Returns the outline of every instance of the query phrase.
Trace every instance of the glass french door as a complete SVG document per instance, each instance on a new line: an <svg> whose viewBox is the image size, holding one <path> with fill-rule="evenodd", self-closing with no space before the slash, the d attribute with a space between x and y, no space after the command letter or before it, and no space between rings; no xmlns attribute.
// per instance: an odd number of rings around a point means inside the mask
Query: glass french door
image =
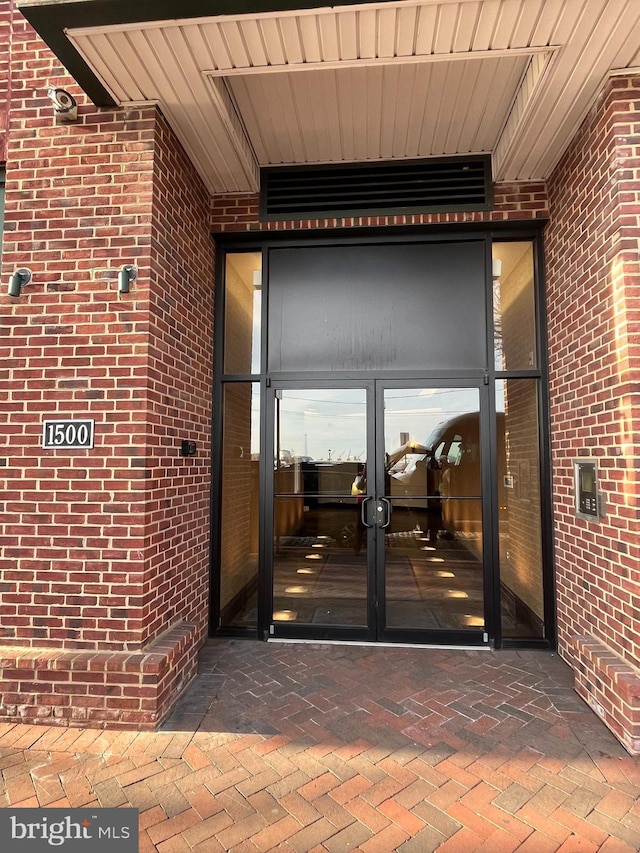
<svg viewBox="0 0 640 853"><path fill-rule="evenodd" d="M266 610L269 636L322 639L473 644L488 642L486 619L485 538L487 495L483 494L484 388L472 384L430 383L413 384L373 380L354 383L272 383L267 437L274 456L265 480L269 497L266 521Z"/></svg>

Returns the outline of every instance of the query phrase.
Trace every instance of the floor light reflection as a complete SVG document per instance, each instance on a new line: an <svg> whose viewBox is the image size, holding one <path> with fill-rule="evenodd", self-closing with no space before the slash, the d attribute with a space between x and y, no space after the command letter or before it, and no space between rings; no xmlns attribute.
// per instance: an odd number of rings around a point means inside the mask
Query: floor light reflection
<svg viewBox="0 0 640 853"><path fill-rule="evenodd" d="M273 616L273 621L295 621L297 618L297 612L289 610L283 610L279 611L274 611Z"/></svg>

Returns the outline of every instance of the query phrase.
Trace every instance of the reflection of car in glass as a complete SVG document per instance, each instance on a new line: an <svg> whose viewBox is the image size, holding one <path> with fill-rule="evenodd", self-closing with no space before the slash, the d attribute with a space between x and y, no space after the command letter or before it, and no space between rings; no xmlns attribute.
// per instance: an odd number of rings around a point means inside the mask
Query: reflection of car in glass
<svg viewBox="0 0 640 853"><path fill-rule="evenodd" d="M442 526L440 491L440 472L439 465L428 444L423 445L416 442L408 442L386 457L386 491L391 500L393 509L390 527L391 532L422 530L430 540L435 541Z"/></svg>
<svg viewBox="0 0 640 853"><path fill-rule="evenodd" d="M387 456L385 463L385 491L393 506L387 534L395 534L420 530L434 542L437 538L458 538L479 557L482 547L482 525L479 412L468 412L439 424L424 443L408 442ZM299 495L300 509L296 522L276 523L277 535L295 534L309 536L327 534L344 547L357 548L362 538L361 499L352 487L365 465L356 460L330 462L305 460L281 467L276 473L276 493L287 497L276 501L276 517L290 509L294 495ZM504 508L504 414L498 414L498 477L500 506Z"/></svg>
<svg viewBox="0 0 640 853"><path fill-rule="evenodd" d="M438 461L440 469L440 488L442 511L442 521L445 534L451 537L462 536L474 551L480 552L482 525L480 452L479 437L479 412L474 412L461 415L446 422L435 429L428 441L434 458Z"/></svg>
<svg viewBox="0 0 640 853"><path fill-rule="evenodd" d="M419 477L423 467L422 463L431 455L428 447L414 442L409 442L388 456L386 466L388 476L396 483L406 484L408 488L412 481ZM415 493L415 488L410 490Z"/></svg>
<svg viewBox="0 0 640 853"><path fill-rule="evenodd" d="M458 537L480 556L482 544L482 522L479 412L468 412L438 424L424 443L409 442L389 455L387 462L389 496L393 499L395 521L392 517L392 530L407 529L407 512L434 540L437 535L448 538ZM505 449L504 444L504 413L498 413L498 483L500 507L505 507L504 482Z"/></svg>

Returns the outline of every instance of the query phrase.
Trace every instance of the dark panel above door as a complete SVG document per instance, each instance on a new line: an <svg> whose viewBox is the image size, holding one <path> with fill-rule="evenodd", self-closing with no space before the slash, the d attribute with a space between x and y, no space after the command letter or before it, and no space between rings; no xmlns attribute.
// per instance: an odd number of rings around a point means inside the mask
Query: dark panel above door
<svg viewBox="0 0 640 853"><path fill-rule="evenodd" d="M485 243L481 239L456 242L289 248L273 248L269 254L268 333L268 371L435 370L484 369L486 365Z"/></svg>

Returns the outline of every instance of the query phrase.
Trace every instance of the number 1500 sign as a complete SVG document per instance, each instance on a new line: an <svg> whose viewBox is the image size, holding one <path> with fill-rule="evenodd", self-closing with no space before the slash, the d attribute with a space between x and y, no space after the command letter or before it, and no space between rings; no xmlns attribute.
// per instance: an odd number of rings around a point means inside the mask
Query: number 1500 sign
<svg viewBox="0 0 640 853"><path fill-rule="evenodd" d="M94 436L94 420L62 420L60 421L45 421L43 425L42 446L46 448L92 448Z"/></svg>

